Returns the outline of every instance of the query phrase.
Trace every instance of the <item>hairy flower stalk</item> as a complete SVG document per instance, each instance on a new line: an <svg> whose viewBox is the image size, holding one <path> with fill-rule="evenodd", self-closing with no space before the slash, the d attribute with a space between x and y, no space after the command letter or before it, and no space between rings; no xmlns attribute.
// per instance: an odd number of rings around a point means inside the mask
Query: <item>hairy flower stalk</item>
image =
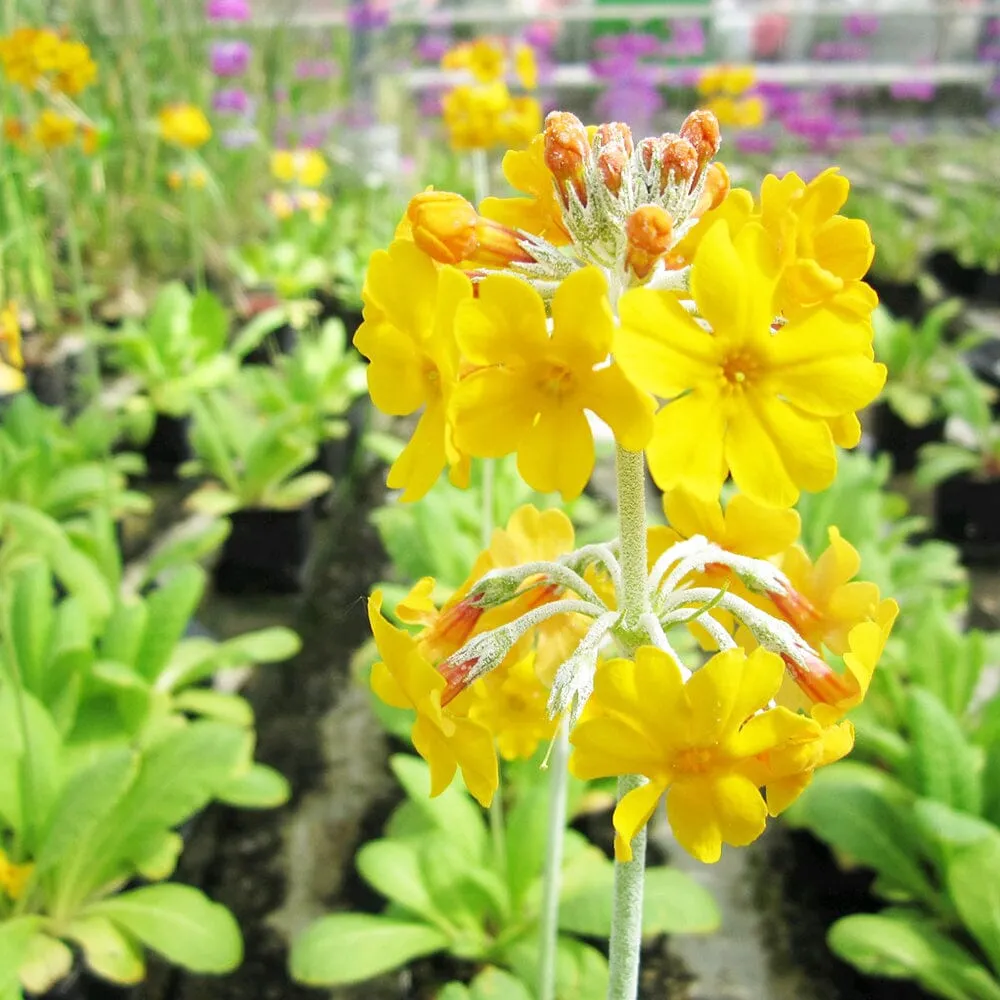
<svg viewBox="0 0 1000 1000"><path fill-rule="evenodd" d="M861 559L835 529L816 563L796 544L801 522L792 507L801 492L826 489L836 473L837 451L860 441L857 412L876 398L886 374L872 355L874 294L862 279L874 253L867 227L838 215L849 185L834 169L806 183L793 174L765 179L758 198L729 184L714 114L696 110L672 133L638 139L620 122L587 128L571 114L554 111L525 149L506 154L503 172L520 195L471 203L450 192L424 192L413 199L392 247L373 256L365 287L365 320L354 341L369 361L369 387L376 406L394 415L421 413L412 439L388 474L406 503L423 497L446 468L454 485L466 485L470 460L515 455L520 476L533 489L572 500L584 491L596 462L590 416L601 418L615 437L619 538L575 548L572 525L562 512L523 507L494 532L465 584L440 608L431 600L434 580L419 581L396 614L419 631L398 630L381 615L381 594L373 594L369 612L380 655L371 682L384 701L414 710L413 745L430 763L432 794L440 793L459 770L474 797L489 806L499 782L497 757L528 756L547 741L569 735L569 769L581 779L619 778L614 822L616 863L608 997L635 1000L638 988L646 826L662 804L679 845L706 864L751 841L808 786L815 771L850 752L854 731L844 715L863 699L899 609L872 584L854 580ZM552 997L558 831L552 829L538 995ZM663 496L669 526L647 527L646 463ZM690 631L706 653L683 663L671 641L677 630ZM565 769L554 750L552 821L560 825ZM489 46L466 52L474 76L500 65ZM723 505L723 486L730 478L739 492Z"/></svg>

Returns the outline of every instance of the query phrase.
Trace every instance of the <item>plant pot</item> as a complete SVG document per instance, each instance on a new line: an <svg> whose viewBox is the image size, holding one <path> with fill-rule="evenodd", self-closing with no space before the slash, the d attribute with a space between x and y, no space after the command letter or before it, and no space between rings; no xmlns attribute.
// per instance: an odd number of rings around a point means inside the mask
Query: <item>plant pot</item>
<svg viewBox="0 0 1000 1000"><path fill-rule="evenodd" d="M245 509L231 514L232 530L225 542L214 572L216 591L225 594L266 593L295 593L302 589L305 566L310 552L313 529L312 504L295 510Z"/></svg>
<svg viewBox="0 0 1000 1000"><path fill-rule="evenodd" d="M139 996L139 988L120 986L107 981L93 975L86 970L78 960L69 976L36 999L39 1000L131 1000Z"/></svg>
<svg viewBox="0 0 1000 1000"><path fill-rule="evenodd" d="M298 334L294 327L287 324L267 334L259 345L244 356L242 360L242 364L250 364L265 365L271 363L277 355L293 353L298 341Z"/></svg>
<svg viewBox="0 0 1000 1000"><path fill-rule="evenodd" d="M53 345L45 344L41 338L33 338L25 344L25 371L28 388L42 404L55 407L66 407L71 414L79 411L86 399L85 387L89 378L95 390L98 386L98 362L94 346L84 336L68 335L59 338Z"/></svg>
<svg viewBox="0 0 1000 1000"><path fill-rule="evenodd" d="M1000 563L1000 478L977 479L967 475L959 475L939 484L935 492L935 537L959 547L964 563L974 565L986 565Z"/></svg>
<svg viewBox="0 0 1000 1000"><path fill-rule="evenodd" d="M896 318L919 322L927 312L923 298L917 284L913 282L906 283L870 278L871 283L878 296L880 303Z"/></svg>
<svg viewBox="0 0 1000 1000"><path fill-rule="evenodd" d="M1000 272L994 272L983 270L981 274L976 297L977 301L985 305L1000 306Z"/></svg>
<svg viewBox="0 0 1000 1000"><path fill-rule="evenodd" d="M147 476L150 480L158 482L170 481L175 478L179 466L193 457L189 436L190 417L175 417L167 414L157 413L152 434L142 450L147 466Z"/></svg>
<svg viewBox="0 0 1000 1000"><path fill-rule="evenodd" d="M367 426L370 413L370 404L367 397L360 397L353 402L345 414L348 430L344 437L325 440L320 444L318 457L312 468L328 473L336 482L351 474L356 453Z"/></svg>
<svg viewBox="0 0 1000 1000"><path fill-rule="evenodd" d="M965 352L965 360L971 370L979 380L997 390L997 397L991 406L992 411L995 416L1000 416L1000 338L991 338L983 341Z"/></svg>
<svg viewBox="0 0 1000 1000"><path fill-rule="evenodd" d="M888 453L893 457L894 470L898 473L911 472L916 467L919 449L926 444L943 440L945 420L935 420L919 427L913 427L903 421L891 408L887 403L880 403L874 409L874 437L877 449Z"/></svg>
<svg viewBox="0 0 1000 1000"><path fill-rule="evenodd" d="M979 268L970 268L963 266L952 253L947 251L937 251L928 259L928 269L945 287L952 294L967 298L975 297L978 293L983 273Z"/></svg>

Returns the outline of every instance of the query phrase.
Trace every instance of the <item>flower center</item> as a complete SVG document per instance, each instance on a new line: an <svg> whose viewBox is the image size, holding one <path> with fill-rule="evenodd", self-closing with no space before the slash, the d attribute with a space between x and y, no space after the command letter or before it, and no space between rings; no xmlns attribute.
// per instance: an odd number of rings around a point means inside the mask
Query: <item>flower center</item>
<svg viewBox="0 0 1000 1000"><path fill-rule="evenodd" d="M694 747L681 750L674 759L673 769L676 773L689 775L694 774L702 774L709 770L715 762L715 753L712 748Z"/></svg>
<svg viewBox="0 0 1000 1000"><path fill-rule="evenodd" d="M721 370L722 379L730 391L740 391L750 386L759 371L758 359L746 351L738 350L722 359Z"/></svg>
<svg viewBox="0 0 1000 1000"><path fill-rule="evenodd" d="M440 374L437 367L431 359L424 357L422 365L422 377L429 396L439 396L442 391Z"/></svg>
<svg viewBox="0 0 1000 1000"><path fill-rule="evenodd" d="M572 371L564 366L557 363L550 363L543 370L537 383L543 393L556 399L562 399L572 391L574 383L574 379Z"/></svg>

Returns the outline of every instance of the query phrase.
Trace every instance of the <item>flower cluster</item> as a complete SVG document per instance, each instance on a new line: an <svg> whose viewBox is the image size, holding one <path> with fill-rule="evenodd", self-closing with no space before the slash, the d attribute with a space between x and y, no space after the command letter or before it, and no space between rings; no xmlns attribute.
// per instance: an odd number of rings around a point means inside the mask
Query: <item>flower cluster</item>
<svg viewBox="0 0 1000 1000"><path fill-rule="evenodd" d="M559 542L511 544L517 525L497 534L462 588L439 609L430 601L434 581L422 581L395 613L404 622L424 626L417 635L389 624L375 595L370 614L381 656L372 685L385 701L417 711L413 744L430 763L435 794L460 770L474 796L486 803L496 785L496 754L528 753L559 718L571 729L572 769L583 779L631 774L648 780L622 799L614 816L620 859L663 798L678 842L702 861L717 861L723 844L747 844L808 785L815 770L850 751L854 730L843 716L863 699L898 609L871 584L855 581L860 559L836 530L815 565L797 544L799 491L824 489L836 474L836 446L852 447L861 437L856 413L881 391L886 369L873 360L871 314L877 300L863 278L874 252L867 226L839 215L849 183L833 169L808 184L794 174L766 177L758 196L729 188L728 174L714 159L721 139L714 114L697 110L673 133L637 140L621 122L586 128L572 115L554 111L526 151L507 153L503 170L523 197L486 199L478 208L450 192L428 191L413 198L390 248L372 256L364 291L364 320L354 342L367 359L370 397L387 414L422 414L387 480L408 501L423 496L446 467L454 484L466 484L472 459L516 454L521 477L535 489L575 498L588 482L595 462L591 418L609 426L621 455L645 451L671 526L648 532L646 578L638 583L621 541L572 550L572 531L553 514L518 512L521 520L549 518ZM673 629L691 629L711 658L692 675L670 644ZM719 499L728 477L740 491L724 508Z"/></svg>
<svg viewBox="0 0 1000 1000"><path fill-rule="evenodd" d="M16 305L8 302L0 311L0 396L20 391L25 386L24 361L21 348L21 334Z"/></svg>
<svg viewBox="0 0 1000 1000"><path fill-rule="evenodd" d="M268 196L268 205L273 215L280 221L290 218L301 211L313 222L322 222L331 206L330 198L316 190L323 182L329 171L328 163L322 153L315 149L303 148L291 150L277 150L271 154L271 171L273 178L287 187L271 191Z"/></svg>
<svg viewBox="0 0 1000 1000"><path fill-rule="evenodd" d="M4 138L18 149L29 150L34 147L49 150L61 149L77 143L88 156L97 149L99 137L97 129L73 102L97 77L97 68L85 43L66 38L50 29L21 28L0 39L0 64L8 81L47 101L32 122L13 116L4 119Z"/></svg>
<svg viewBox="0 0 1000 1000"><path fill-rule="evenodd" d="M533 47L520 43L511 45L500 39L481 38L473 42L463 43L447 51L440 60L443 69L464 71L472 76L473 82L456 85L442 98L442 112L451 145L456 149L485 149L500 145L515 148L526 146L541 125L541 108L537 100L529 95L513 96L508 86L508 76L513 75L524 91L534 91L537 86L537 67Z"/></svg>
<svg viewBox="0 0 1000 1000"><path fill-rule="evenodd" d="M194 105L180 103L167 106L160 111L158 118L159 130L163 139L170 144L188 150L195 150L206 144L212 136L212 130L207 118L202 110Z"/></svg>
<svg viewBox="0 0 1000 1000"><path fill-rule="evenodd" d="M708 100L705 107L715 115L720 124L743 128L757 128L765 120L766 106L761 97L753 92L756 81L752 67L714 66L702 72L697 83L698 93Z"/></svg>

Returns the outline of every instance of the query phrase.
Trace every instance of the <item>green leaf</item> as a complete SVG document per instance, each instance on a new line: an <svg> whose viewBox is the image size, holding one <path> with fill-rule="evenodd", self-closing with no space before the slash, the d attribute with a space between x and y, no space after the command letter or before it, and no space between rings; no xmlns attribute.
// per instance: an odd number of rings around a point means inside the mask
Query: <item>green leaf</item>
<svg viewBox="0 0 1000 1000"><path fill-rule="evenodd" d="M409 797L439 829L448 835L465 856L472 860L484 858L488 837L487 828L481 809L468 794L458 778L440 796L429 798L430 780L429 768L422 759L408 754L397 754L390 758L390 766Z"/></svg>
<svg viewBox="0 0 1000 1000"><path fill-rule="evenodd" d="M61 940L42 933L36 933L30 940L26 952L21 961L18 973L21 982L25 989L33 993L44 994L69 974L73 965L73 953Z"/></svg>
<svg viewBox="0 0 1000 1000"><path fill-rule="evenodd" d="M955 851L948 862L946 874L949 895L965 925L990 960L995 973L1000 973L1000 836L981 840Z"/></svg>
<svg viewBox="0 0 1000 1000"><path fill-rule="evenodd" d="M123 932L109 918L93 915L77 918L66 928L65 937L74 942L81 948L87 966L101 977L121 985L131 985L141 982L145 977L145 965L142 950L133 939Z"/></svg>
<svg viewBox="0 0 1000 1000"><path fill-rule="evenodd" d="M224 517L238 511L241 506L241 500L236 494L226 489L216 482L207 482L187 497L184 504L186 509L199 514L216 518Z"/></svg>
<svg viewBox="0 0 1000 1000"><path fill-rule="evenodd" d="M231 532L231 523L227 520L193 518L181 530L173 531L156 545L145 568L143 578L145 582L153 580L166 570L175 569L185 564L198 563L219 549Z"/></svg>
<svg viewBox="0 0 1000 1000"><path fill-rule="evenodd" d="M931 692L913 686L909 692L908 718L912 747L911 758L917 789L924 796L944 803L962 811L978 814L981 807L979 754L968 744L957 721L939 700Z"/></svg>
<svg viewBox="0 0 1000 1000"><path fill-rule="evenodd" d="M912 918L893 910L879 914L856 914L838 920L830 929L827 942L834 953L867 974L897 979L913 979L924 988L946 1000L1000 1000L1000 986L971 955L926 920Z"/></svg>
<svg viewBox="0 0 1000 1000"><path fill-rule="evenodd" d="M175 870L181 853L184 847L184 841L181 835L173 831L159 831L146 839L142 851L135 854L134 861L136 869L143 878L151 882L167 880Z"/></svg>
<svg viewBox="0 0 1000 1000"><path fill-rule="evenodd" d="M192 337L197 341L196 349L198 357L212 357L219 354L225 348L228 332L228 319L225 309L217 298L209 292L203 290L195 298L191 309L190 320Z"/></svg>
<svg viewBox="0 0 1000 1000"><path fill-rule="evenodd" d="M28 954L28 950L32 941L42 924L42 918L37 916L10 917L0 923L0 996L5 998L12 994L20 998L18 970Z"/></svg>
<svg viewBox="0 0 1000 1000"><path fill-rule="evenodd" d="M243 358L257 348L269 334L279 329L287 323L287 310L282 306L276 306L260 313L253 317L235 336L231 345L231 350L238 358Z"/></svg>
<svg viewBox="0 0 1000 1000"><path fill-rule="evenodd" d="M235 919L227 908L210 900L198 889L181 884L164 884L140 888L94 904L88 908L87 914L107 917L148 947L158 952L171 962L197 973L220 974L234 970L241 962L243 950L241 934Z"/></svg>
<svg viewBox="0 0 1000 1000"><path fill-rule="evenodd" d="M243 727L251 727L254 722L254 713L252 708L245 698L211 689L199 688L191 688L180 692L173 698L173 706L177 710L197 716L201 716Z"/></svg>
<svg viewBox="0 0 1000 1000"><path fill-rule="evenodd" d="M288 781L280 772L266 765L254 762L247 771L234 778L231 782L219 789L217 796L219 800L233 806L246 809L267 809L279 807L288 801L291 791Z"/></svg>
<svg viewBox="0 0 1000 1000"><path fill-rule="evenodd" d="M304 507L308 502L329 492L333 484L333 478L326 473L314 471L304 473L293 478L270 490L265 496L267 506L275 509L292 510Z"/></svg>
<svg viewBox="0 0 1000 1000"><path fill-rule="evenodd" d="M469 1000L533 1000L532 994L522 981L507 972L493 966L489 966L476 976L469 988Z"/></svg>
<svg viewBox="0 0 1000 1000"><path fill-rule="evenodd" d="M188 565L179 570L147 598L147 626L135 663L137 670L150 681L155 681L167 664L173 651L182 637L202 598L206 582L206 574L200 567Z"/></svg>
<svg viewBox="0 0 1000 1000"><path fill-rule="evenodd" d="M443 989L436 994L435 1000L471 1000L471 995L468 989L461 983L453 982L445 985Z"/></svg>
<svg viewBox="0 0 1000 1000"><path fill-rule="evenodd" d="M515 909L519 906L532 884L542 875L546 848L546 838L548 826L548 782L534 781L522 788L513 807L508 812L506 826L507 841L517 849L507 851L507 878L512 904Z"/></svg>
<svg viewBox="0 0 1000 1000"><path fill-rule="evenodd" d="M289 628L275 626L242 634L221 644L220 653L229 665L242 665L246 663L260 664L277 663L287 660L298 653L301 647L301 641L297 634Z"/></svg>
<svg viewBox="0 0 1000 1000"><path fill-rule="evenodd" d="M605 1000L608 988L608 967L604 956L594 948L571 937L559 936L556 959L556 1000ZM539 956L537 939L532 935L515 942L504 951L503 957L517 976L524 982L535 982L538 976Z"/></svg>
<svg viewBox="0 0 1000 1000"><path fill-rule="evenodd" d="M318 920L292 943L290 969L293 980L312 986L333 986L364 981L401 966L413 960L447 948L449 939L442 931L424 924L418 924L362 914L334 914Z"/></svg>
<svg viewBox="0 0 1000 1000"><path fill-rule="evenodd" d="M421 843L382 839L366 843L358 852L355 859L356 868L367 883L398 906L427 921L447 933L451 933L451 924L447 914L439 910L431 888L425 882L421 862Z"/></svg>
<svg viewBox="0 0 1000 1000"><path fill-rule="evenodd" d="M643 903L643 935L648 938L663 933L710 933L718 929L722 918L712 896L688 874L673 868L659 866L647 869ZM592 882L560 900L559 925L561 930L590 937L608 937L611 930L614 872L614 866L610 862L603 868L597 869Z"/></svg>

